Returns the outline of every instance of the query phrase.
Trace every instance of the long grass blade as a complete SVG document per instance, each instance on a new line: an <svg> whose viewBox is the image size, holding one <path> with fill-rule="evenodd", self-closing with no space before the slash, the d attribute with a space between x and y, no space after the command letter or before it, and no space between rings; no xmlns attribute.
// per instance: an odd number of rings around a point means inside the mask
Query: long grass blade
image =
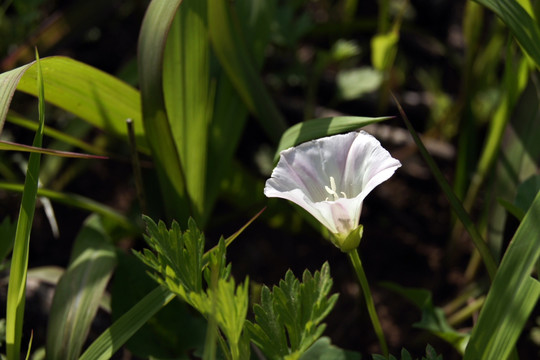
<svg viewBox="0 0 540 360"><path fill-rule="evenodd" d="M529 209L514 236L503 258L475 327L465 353L464 360L501 359L506 359L511 352L524 326L536 304L540 296L540 282L536 279L531 277L531 272L540 256L540 243L539 239L540 229L540 192L538 192L533 203Z"/></svg>
<svg viewBox="0 0 540 360"><path fill-rule="evenodd" d="M107 156L107 152L103 147L95 146L84 141L80 140L80 138L74 136L55 129L46 125L44 128L44 136L52 138L69 145L79 148L87 153L99 155L103 156ZM36 131L39 125L37 122L27 119L12 111L9 111L5 121L34 131Z"/></svg>
<svg viewBox="0 0 540 360"><path fill-rule="evenodd" d="M119 350L124 343L156 313L176 296L167 289L159 286L151 292L121 317L89 346L79 359L82 360L101 360L110 359L115 352Z"/></svg>
<svg viewBox="0 0 540 360"><path fill-rule="evenodd" d="M57 150L31 146L11 142L7 141L0 141L0 150L9 151L19 151L42 154L59 156L62 157L74 158L97 159L108 159L105 156L93 155L64 151Z"/></svg>
<svg viewBox="0 0 540 360"><path fill-rule="evenodd" d="M455 194L450 185L425 147L396 98L394 98L400 113L420 152L445 195L457 216L463 224L468 232L475 246L479 252L485 265L490 278L493 279L497 270L497 265L487 245L467 212L460 201Z"/></svg>
<svg viewBox="0 0 540 360"><path fill-rule="evenodd" d="M104 292L116 263L115 249L104 229L101 220L98 216L91 216L86 222L75 241L69 267L63 275L56 288L49 316L47 346L47 357L51 359L77 359L80 354L91 324L100 304Z"/></svg>
<svg viewBox="0 0 540 360"><path fill-rule="evenodd" d="M181 222L186 221L190 212L190 205L185 188L185 178L174 140L172 130L167 117L163 87L163 65L164 53L168 34L175 15L182 0L153 0L150 4L145 15L141 29L138 45L139 76L141 92L143 119L146 137L152 151L152 155L156 165L165 207L169 216Z"/></svg>
<svg viewBox="0 0 540 360"><path fill-rule="evenodd" d="M497 14L510 29L524 50L535 62L538 68L540 65L540 28L536 22L518 2L514 0L474 0L477 2L487 7Z"/></svg>
<svg viewBox="0 0 540 360"><path fill-rule="evenodd" d="M273 102L260 77L253 59L254 57L247 48L245 38L229 2L218 0L208 0L208 24L213 48L219 60L250 112L255 114L268 135L277 142L287 127L283 117Z"/></svg>
<svg viewBox="0 0 540 360"><path fill-rule="evenodd" d="M26 279L28 268L28 258L30 238L37 194L41 154L37 153L31 153L29 159L16 232L12 256L7 299L6 322L6 348L8 360L19 360L20 356L24 314L26 285ZM44 121L44 86L38 54L36 49L37 67L37 81L39 105L39 126L32 145L40 148L42 144Z"/></svg>
<svg viewBox="0 0 540 360"><path fill-rule="evenodd" d="M168 121L175 145L185 177L187 191L189 195L193 217L201 225L205 212L207 156L210 124L212 118L214 101L210 71L210 45L208 39L206 1L194 0L184 0L179 9L168 33L163 62L163 89Z"/></svg>

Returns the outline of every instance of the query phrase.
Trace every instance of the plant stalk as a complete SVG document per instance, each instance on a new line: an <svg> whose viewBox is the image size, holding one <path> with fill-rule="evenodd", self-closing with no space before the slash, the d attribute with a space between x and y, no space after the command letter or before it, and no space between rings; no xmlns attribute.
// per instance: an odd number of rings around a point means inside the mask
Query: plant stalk
<svg viewBox="0 0 540 360"><path fill-rule="evenodd" d="M370 289L364 269L358 253L357 248L347 253L355 271L362 289L362 290L370 318L374 329L379 341L380 346L384 356L388 358L388 347L384 335L374 304Z"/></svg>

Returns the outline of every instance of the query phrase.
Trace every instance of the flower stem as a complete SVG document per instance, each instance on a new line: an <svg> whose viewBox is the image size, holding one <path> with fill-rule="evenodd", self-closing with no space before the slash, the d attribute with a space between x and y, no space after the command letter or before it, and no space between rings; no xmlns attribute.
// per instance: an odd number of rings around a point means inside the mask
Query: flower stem
<svg viewBox="0 0 540 360"><path fill-rule="evenodd" d="M356 273L363 292L366 304L371 321L374 329L379 341L380 346L384 356L388 358L388 349L387 345L374 304L373 300L367 279L364 271L363 266L358 253L356 249L348 252L349 258Z"/></svg>

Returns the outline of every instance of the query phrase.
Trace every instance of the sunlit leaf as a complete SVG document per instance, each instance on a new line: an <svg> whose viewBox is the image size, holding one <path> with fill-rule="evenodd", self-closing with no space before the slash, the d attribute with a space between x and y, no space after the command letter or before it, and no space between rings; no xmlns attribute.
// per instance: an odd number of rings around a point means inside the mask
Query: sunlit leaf
<svg viewBox="0 0 540 360"><path fill-rule="evenodd" d="M531 276L531 272L540 255L540 242L537 237L540 232L540 192L539 192L516 232L502 260L481 312L477 323L473 329L465 354L464 360L499 359L506 359L512 350L540 296L540 282Z"/></svg>
<svg viewBox="0 0 540 360"><path fill-rule="evenodd" d="M127 128L124 121L129 118L133 119L137 141L140 150L147 152L148 148L143 129L140 110L141 105L138 91L127 84L108 74L90 66L72 59L58 56L41 59L44 83L47 90L46 101L76 115L112 135L127 139ZM37 74L35 63L31 63L5 73L0 74L0 132L4 121L15 89L37 96L35 85Z"/></svg>
<svg viewBox="0 0 540 360"><path fill-rule="evenodd" d="M282 136L274 157L275 162L279 157L281 151L307 141L348 131L356 130L366 125L383 121L392 117L380 117L376 118L360 117L332 117L309 120L295 125L289 128Z"/></svg>
<svg viewBox="0 0 540 360"><path fill-rule="evenodd" d="M510 29L526 53L535 61L536 65L540 67L540 29L537 23L517 1L513 0L474 0L477 2L487 7L497 14Z"/></svg>
<svg viewBox="0 0 540 360"><path fill-rule="evenodd" d="M185 177L175 143L172 129L167 117L165 101L163 90L163 62L167 36L181 0L153 0L148 7L141 27L138 44L139 79L141 92L143 120L147 140L151 149L161 187L161 193L164 205L169 216L185 223L190 213L190 206L185 187Z"/></svg>
<svg viewBox="0 0 540 360"><path fill-rule="evenodd" d="M26 281L28 266L29 245L37 195L41 155L37 153L31 153L29 159L17 224L11 262L7 299L6 322L6 347L8 360L20 359L22 332L26 294ZM43 131L45 115L44 110L45 105L44 86L41 69L41 64L36 50L37 66L37 90L39 101L39 127L34 137L33 146L41 147L43 136Z"/></svg>

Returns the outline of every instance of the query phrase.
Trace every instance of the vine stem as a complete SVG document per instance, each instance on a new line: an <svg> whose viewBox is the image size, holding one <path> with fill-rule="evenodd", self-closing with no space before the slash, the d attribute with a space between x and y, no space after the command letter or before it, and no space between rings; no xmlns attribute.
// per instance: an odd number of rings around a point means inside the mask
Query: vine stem
<svg viewBox="0 0 540 360"><path fill-rule="evenodd" d="M388 358L388 347L384 335L374 304L370 289L364 269L358 253L357 248L347 253L355 271L362 289L362 290L368 311L373 327L378 338L379 343L384 356Z"/></svg>

